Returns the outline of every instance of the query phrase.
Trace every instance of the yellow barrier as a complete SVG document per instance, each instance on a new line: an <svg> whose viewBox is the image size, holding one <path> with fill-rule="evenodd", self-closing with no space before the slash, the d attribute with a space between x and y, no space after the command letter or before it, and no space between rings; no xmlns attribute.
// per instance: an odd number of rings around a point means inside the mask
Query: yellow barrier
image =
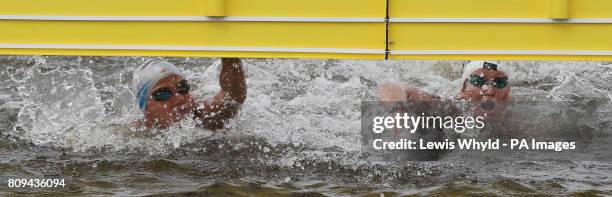
<svg viewBox="0 0 612 197"><path fill-rule="evenodd" d="M45 1L23 0L3 0L0 12L0 54L84 55L142 55L146 56L255 57L300 58L350 58L385 59L385 3L371 0L293 0L289 1L271 0L89 0L61 0Z"/></svg>
<svg viewBox="0 0 612 197"><path fill-rule="evenodd" d="M163 56L307 58L414 59L532 59L555 60L612 60L612 4L610 0L387 0L173 0L63 0L45 1L23 0L4 0L0 9L0 54Z"/></svg>
<svg viewBox="0 0 612 197"><path fill-rule="evenodd" d="M467 1L447 0L390 0L389 9L390 22L389 39L390 58L395 59L529 59L554 60L611 60L612 56L612 1L602 0L471 0Z"/></svg>

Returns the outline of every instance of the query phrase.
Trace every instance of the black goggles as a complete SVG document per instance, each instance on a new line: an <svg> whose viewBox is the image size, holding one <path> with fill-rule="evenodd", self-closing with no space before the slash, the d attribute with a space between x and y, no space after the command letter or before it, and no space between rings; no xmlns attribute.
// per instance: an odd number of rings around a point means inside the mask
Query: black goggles
<svg viewBox="0 0 612 197"><path fill-rule="evenodd" d="M469 80L472 85L477 87L481 87L485 85L486 84L490 84L495 87L499 89L503 89L503 88L507 87L508 83L508 77L503 77L495 78L492 82L488 83L486 83L485 78L478 75L471 75Z"/></svg>
<svg viewBox="0 0 612 197"><path fill-rule="evenodd" d="M157 101L166 101L170 99L174 94L169 88L161 88L157 90L152 94L153 99ZM187 80L181 80L178 84L177 88L177 92L183 95L187 94L189 92L190 88L189 83L188 85Z"/></svg>

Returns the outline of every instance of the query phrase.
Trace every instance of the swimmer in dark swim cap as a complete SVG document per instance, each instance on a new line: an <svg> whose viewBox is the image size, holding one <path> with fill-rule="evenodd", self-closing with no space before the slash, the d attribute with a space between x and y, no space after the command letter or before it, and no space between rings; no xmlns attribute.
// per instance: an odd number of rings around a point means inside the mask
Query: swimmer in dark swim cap
<svg viewBox="0 0 612 197"><path fill-rule="evenodd" d="M154 60L147 61L134 71L134 76L132 84L132 88L135 94L138 106L144 114L144 119L133 122L133 126L139 127L142 126L149 128L165 128L185 118L191 117L200 121L203 127L213 130L223 128L224 122L234 116L245 101L246 97L246 83L240 59L234 58L223 58L219 82L222 90L210 100L204 101L198 101L191 95L189 82L178 68L174 65L166 61Z"/></svg>

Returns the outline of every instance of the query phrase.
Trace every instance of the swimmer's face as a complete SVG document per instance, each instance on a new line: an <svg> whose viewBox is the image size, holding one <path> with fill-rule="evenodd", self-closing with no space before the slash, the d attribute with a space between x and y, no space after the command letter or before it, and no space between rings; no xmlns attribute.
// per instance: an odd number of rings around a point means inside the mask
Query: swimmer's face
<svg viewBox="0 0 612 197"><path fill-rule="evenodd" d="M496 70L491 70L480 68L472 73L469 78L464 81L463 87L460 93L460 98L466 100L479 103L488 103L497 105L501 104L505 105L509 98L510 89L507 83L508 76L504 72Z"/></svg>
<svg viewBox="0 0 612 197"><path fill-rule="evenodd" d="M167 127L192 113L195 106L194 100L190 92L185 92L184 88L179 87L183 78L177 75L170 75L159 80L152 90L148 100L145 112L145 118L150 122L160 127ZM168 93L170 94L163 94Z"/></svg>

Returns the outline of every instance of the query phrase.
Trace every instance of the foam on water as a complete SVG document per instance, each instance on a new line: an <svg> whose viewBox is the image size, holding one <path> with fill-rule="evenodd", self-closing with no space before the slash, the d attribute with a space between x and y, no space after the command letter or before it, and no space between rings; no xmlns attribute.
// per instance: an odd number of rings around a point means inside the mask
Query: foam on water
<svg viewBox="0 0 612 197"><path fill-rule="evenodd" d="M426 91L448 98L455 96L461 84L462 66L467 62L429 61L372 61L350 60L345 61L297 60L243 60L248 77L248 99L237 118L228 125L229 133L241 133L264 137L271 143L289 143L297 146L304 145L317 149L338 147L346 151L355 151L359 149L358 139L360 114L359 107L361 100L376 100L376 85L388 81L400 81L418 85ZM143 59L135 58L110 62L82 62L82 58L65 62L50 62L44 57L35 57L33 66L6 69L17 88L21 107L13 134L36 144L67 147L83 150L92 147L111 146L121 148L139 144L138 140L126 139L121 133L127 129L129 122L142 116L135 106L128 84L133 70ZM501 68L509 74L513 99L580 100L590 99L603 101L608 107L600 108L599 114L610 113L609 102L612 98L611 87L612 73L610 66L601 63L569 62L503 62ZM195 88L193 94L202 98L211 97L219 91L218 78L220 61L210 61L203 65L187 60L182 68ZM183 129L175 128L168 132L160 132L157 141L165 141L175 146L180 146L180 142L187 143L196 135L210 132L195 128L187 121L181 124ZM610 122L609 117L603 115L601 121Z"/></svg>

